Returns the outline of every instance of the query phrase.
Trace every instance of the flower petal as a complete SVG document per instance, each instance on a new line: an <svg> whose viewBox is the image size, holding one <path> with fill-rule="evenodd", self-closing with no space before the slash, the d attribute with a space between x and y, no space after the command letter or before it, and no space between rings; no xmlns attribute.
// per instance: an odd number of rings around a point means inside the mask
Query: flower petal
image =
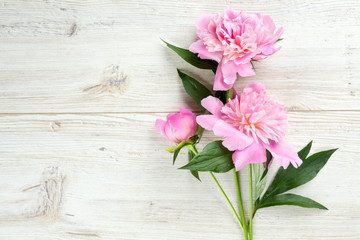
<svg viewBox="0 0 360 240"><path fill-rule="evenodd" d="M273 33L275 29L275 25L273 21L270 16L265 15L265 16L262 17L263 23L264 25L270 33Z"/></svg>
<svg viewBox="0 0 360 240"><path fill-rule="evenodd" d="M190 45L189 50L194 53L197 53L199 58L204 59L209 59L214 60L218 62L220 62L222 57L220 53L214 52L209 52L202 40L198 40Z"/></svg>
<svg viewBox="0 0 360 240"><path fill-rule="evenodd" d="M218 98L211 96L209 96L201 100L201 105L211 113L217 116L221 116L221 110L224 105Z"/></svg>
<svg viewBox="0 0 360 240"><path fill-rule="evenodd" d="M169 121L165 124L164 129L164 134L167 139L172 142L177 143L177 144L181 142L181 138L180 140L174 133L175 132L171 125L170 126Z"/></svg>
<svg viewBox="0 0 360 240"><path fill-rule="evenodd" d="M198 30L201 30L208 29L208 28L210 21L214 19L215 17L216 19L216 14L202 14L204 15L200 16L199 21L198 19L197 26Z"/></svg>
<svg viewBox="0 0 360 240"><path fill-rule="evenodd" d="M242 77L247 77L256 75L254 71L250 62L243 64L241 64L237 65L236 68L238 74Z"/></svg>
<svg viewBox="0 0 360 240"><path fill-rule="evenodd" d="M251 163L261 163L266 162L266 149L260 144L255 143L257 142L253 142L252 144L245 148L241 150L237 150L233 153L232 157L235 167L235 168L238 172L244 165Z"/></svg>
<svg viewBox="0 0 360 240"><path fill-rule="evenodd" d="M270 151L275 159L278 161L279 165L283 166L285 170L291 162L295 168L296 168L302 164L302 160L299 158L297 153L294 147L290 144L283 140L282 140L278 142L272 141L270 141L270 144L265 144L264 147Z"/></svg>
<svg viewBox="0 0 360 240"><path fill-rule="evenodd" d="M165 136L164 128L165 128L166 121L165 121L161 119L157 119L155 123L155 126L157 130L158 131L163 135Z"/></svg>
<svg viewBox="0 0 360 240"><path fill-rule="evenodd" d="M262 49L261 54L267 56L274 54L277 50L281 50L279 49L282 47L280 47L277 49L277 48L272 45L265 45L267 46L263 46Z"/></svg>
<svg viewBox="0 0 360 240"><path fill-rule="evenodd" d="M201 115L197 117L196 120L199 125L207 130L211 130L215 127L214 126L219 119L219 118L215 117L217 116L211 115Z"/></svg>
<svg viewBox="0 0 360 240"><path fill-rule="evenodd" d="M165 127L165 132L168 137L172 139L177 139L176 143L177 142L186 141L191 137L195 135L197 128L196 118L194 114L193 113L187 114L189 113L180 113L182 114L177 114L170 118Z"/></svg>
<svg viewBox="0 0 360 240"><path fill-rule="evenodd" d="M214 83L213 89L216 91L224 91L229 90L232 86L232 84L228 84L224 82L224 78L223 73L221 68L223 59L222 61L219 62L216 72Z"/></svg>
<svg viewBox="0 0 360 240"><path fill-rule="evenodd" d="M234 62L235 61L227 61L225 64L225 61L222 61L222 65L221 68L223 75L224 81L226 84L233 85L236 79L237 67Z"/></svg>
<svg viewBox="0 0 360 240"><path fill-rule="evenodd" d="M213 128L214 134L218 136L221 136L225 137L223 143L222 143L225 147L231 151L237 150L241 150L252 144L254 140L250 137L241 132L224 121L222 120L218 120L215 124Z"/></svg>
<svg viewBox="0 0 360 240"><path fill-rule="evenodd" d="M272 42L274 43L280 38L284 31L284 28L282 27L280 27L277 31L273 37Z"/></svg>
<svg viewBox="0 0 360 240"><path fill-rule="evenodd" d="M261 83L258 82L254 82L249 84L244 88L250 88L255 92L259 93L263 91L265 91L265 86Z"/></svg>
<svg viewBox="0 0 360 240"><path fill-rule="evenodd" d="M180 106L179 107L180 113L183 114L188 114L194 116L195 119L195 116L191 111Z"/></svg>

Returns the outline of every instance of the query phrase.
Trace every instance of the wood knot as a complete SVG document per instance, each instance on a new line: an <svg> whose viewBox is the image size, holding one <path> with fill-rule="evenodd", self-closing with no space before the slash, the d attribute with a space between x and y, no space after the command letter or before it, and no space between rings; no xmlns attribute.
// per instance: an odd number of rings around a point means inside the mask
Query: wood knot
<svg viewBox="0 0 360 240"><path fill-rule="evenodd" d="M76 22L73 22L68 30L66 34L70 37L74 35L77 31L78 29L78 24L77 26Z"/></svg>
<svg viewBox="0 0 360 240"><path fill-rule="evenodd" d="M120 70L118 65L110 65L104 69L103 78L101 83L85 88L83 91L86 92L99 94L107 92L110 93L115 93L122 94L126 89L128 85L128 77L124 72Z"/></svg>
<svg viewBox="0 0 360 240"><path fill-rule="evenodd" d="M58 215L62 202L63 196L63 191L65 176L59 171L58 167L49 167L44 170L43 174L43 178L41 183L23 190L23 191L27 191L35 188L39 190L37 202L33 209L25 215L28 217L38 217L42 216L55 217Z"/></svg>

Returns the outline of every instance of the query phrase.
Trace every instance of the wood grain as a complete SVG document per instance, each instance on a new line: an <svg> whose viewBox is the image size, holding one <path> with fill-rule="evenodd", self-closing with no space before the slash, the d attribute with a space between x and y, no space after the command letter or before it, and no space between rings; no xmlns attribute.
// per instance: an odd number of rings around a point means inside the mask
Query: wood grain
<svg viewBox="0 0 360 240"><path fill-rule="evenodd" d="M68 1L63 3L50 1L5 1L0 9L0 48L1 100L0 113L64 113L93 112L171 112L180 104L185 106L189 104L176 73L177 67L192 73L210 86L214 77L210 71L197 70L185 63L160 42L160 37L182 47L188 47L195 38L195 24L200 15L205 12L219 12L228 4L237 9L245 9L271 15L278 26L285 27L284 39L281 43L283 49L277 54L255 65L257 76L241 80L237 86L239 88L252 81L262 81L267 87L269 92L284 102L288 110L359 110L360 72L358 71L360 63L360 21L358 15L360 8L358 1L328 1L313 3L309 1L289 3L282 1L241 1L241 3L217 1L207 2L182 1L175 4L169 1Z"/></svg>
<svg viewBox="0 0 360 240"><path fill-rule="evenodd" d="M171 156L164 150L169 143L154 131L153 125L156 118L165 116L162 114L143 114L109 114L9 115L5 114L0 117L0 129L3 141L0 147L0 162L2 171L0 185L1 193L0 227L0 238L7 239L27 238L46 239L52 238L67 239L82 237L86 239L97 238L108 239L217 239L224 237L228 239L239 239L240 233L231 214L221 195L206 174L201 174L203 182L199 183L188 172L175 169L185 162L185 153L181 154L175 168L171 163ZM341 114L321 111L308 113L298 112L289 114L291 127L288 138L298 149L314 138L314 151L336 147L340 147L317 179L293 192L314 198L328 207L330 211L310 210L293 207L283 207L261 210L256 219L255 232L258 239L343 239L359 236L359 201L348 201L360 197L359 192L354 190L360 183L357 170L360 166L357 157L360 134L359 111L346 111ZM219 175L220 180L231 197L235 200L235 193L231 174ZM206 133L203 144L215 139L211 134ZM245 170L242 175L245 196L247 196ZM283 226L282 232L277 231L275 226Z"/></svg>
<svg viewBox="0 0 360 240"><path fill-rule="evenodd" d="M0 3L0 240L20 239L115 239L128 240L151 239L158 240L179 239L242 239L240 230L221 194L206 174L201 174L202 182L196 181L188 172L177 170L187 159L183 151L174 167L171 163L171 155L164 150L170 144L154 130L155 118L164 118L168 112L175 112L180 104L198 113L197 108L186 95L176 74L177 67L196 77L209 87L214 79L211 72L196 69L185 63L161 43L160 37L181 47L188 47L195 39L195 23L202 13L222 11L225 6L271 15L277 25L285 28L281 51L267 60L255 64L257 76L239 80L235 86L240 89L252 81L260 81L266 85L269 94L283 102L290 113L288 139L298 150L313 139L313 152L340 147L315 180L292 191L312 198L328 207L329 211L312 210L287 206L259 210L255 220L255 239L358 239L360 235L359 169L360 121L360 14L360 4L358 0L337 1L333 0L309 1L255 1L185 0L173 2L164 0L134 1L99 1L5 0ZM219 179L232 200L236 200L232 174L217 174ZM248 195L246 171L241 171L244 197ZM201 146L215 139L210 133L205 133ZM277 164L270 171L269 178L275 175Z"/></svg>

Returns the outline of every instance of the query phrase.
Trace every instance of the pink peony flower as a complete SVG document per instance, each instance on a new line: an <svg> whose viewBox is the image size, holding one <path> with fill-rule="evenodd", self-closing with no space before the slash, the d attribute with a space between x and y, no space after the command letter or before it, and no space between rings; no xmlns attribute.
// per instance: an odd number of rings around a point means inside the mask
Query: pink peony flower
<svg viewBox="0 0 360 240"><path fill-rule="evenodd" d="M279 38L283 32L283 28L279 28L275 33L275 26L272 20L269 16L262 16L259 14L248 14L244 11L239 12L235 12L228 7L223 13L217 15L213 14L205 14L198 20L197 29L198 40L192 44L189 49L203 59L210 59L219 62L216 72L214 86L214 90L227 90L231 88L235 82L237 73L243 77L251 76L255 75L250 60L259 60L264 59L278 51L280 47L275 49L274 44Z"/></svg>
<svg viewBox="0 0 360 240"><path fill-rule="evenodd" d="M212 130L215 135L224 137L223 145L231 151L235 151L232 157L236 170L240 170L245 164L252 163L262 163L266 162L266 149L270 151L279 164L286 169L291 162L295 168L300 166L302 162L293 146L284 141L287 125L287 114L283 109L282 105L270 99L266 94L264 86L259 83L253 83L245 87L240 96L235 92L235 97L225 105L217 98L210 96L202 100L201 105L208 110L213 115L202 115L197 117L197 121L199 125L208 130Z"/></svg>
<svg viewBox="0 0 360 240"><path fill-rule="evenodd" d="M190 111L184 108L179 107L180 111L179 113L171 113L167 115L167 119L166 121L159 119L156 120L155 125L156 129L170 141L178 144L183 141L187 141L196 134L197 126L196 120L196 116Z"/></svg>

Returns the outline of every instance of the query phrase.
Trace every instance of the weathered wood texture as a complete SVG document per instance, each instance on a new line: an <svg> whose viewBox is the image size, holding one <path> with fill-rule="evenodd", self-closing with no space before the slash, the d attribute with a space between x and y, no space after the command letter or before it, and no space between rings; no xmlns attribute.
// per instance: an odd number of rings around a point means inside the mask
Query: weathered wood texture
<svg viewBox="0 0 360 240"><path fill-rule="evenodd" d="M69 1L65 2L43 1L5 1L0 9L0 46L1 82L2 90L0 111L4 113L95 112L164 112L173 111L179 105L187 102L176 73L176 67L201 75L203 80L210 85L213 75L209 72L197 70L185 63L162 44L160 37L180 46L187 47L195 38L195 23L201 14L207 12L219 12L227 5L271 15L277 25L285 28L284 39L281 43L284 49L267 60L256 64L257 76L245 79L239 86L258 79L266 84L270 92L285 102L288 109L295 110L359 110L360 90L360 73L357 69L360 64L360 34L359 1L309 1L288 3L288 1L241 1L241 3L217 1L176 1L156 1Z"/></svg>
<svg viewBox="0 0 360 240"><path fill-rule="evenodd" d="M198 17L204 12L219 12L226 6L271 15L278 26L285 26L283 49L267 60L256 64L256 76L238 81L238 89L252 81L261 81L267 86L269 94L282 101L290 112L290 126L288 139L298 150L313 138L315 151L338 147L340 148L314 181L292 191L313 198L328 207L329 211L312 210L293 207L275 207L259 211L255 221L255 239L359 239L360 233L359 151L360 139L360 1L218 1L154 1L11 1L7 0L0 3L0 239L121 239L128 240L151 239L157 240L174 239L242 239L238 226L223 198L206 174L200 174L204 182L198 183L188 172L177 170L171 163L171 155L164 150L169 144L154 129L154 120L174 111L181 105L197 110L184 93L176 73L176 66L197 77L210 87L213 77L212 73L195 69L181 60L161 43L160 37L180 46L187 47L195 38L195 24ZM217 175L231 199L236 199L232 175ZM241 173L244 196L247 196L247 173ZM204 143L214 139L210 133L205 133ZM178 160L185 162L186 155L182 152Z"/></svg>

